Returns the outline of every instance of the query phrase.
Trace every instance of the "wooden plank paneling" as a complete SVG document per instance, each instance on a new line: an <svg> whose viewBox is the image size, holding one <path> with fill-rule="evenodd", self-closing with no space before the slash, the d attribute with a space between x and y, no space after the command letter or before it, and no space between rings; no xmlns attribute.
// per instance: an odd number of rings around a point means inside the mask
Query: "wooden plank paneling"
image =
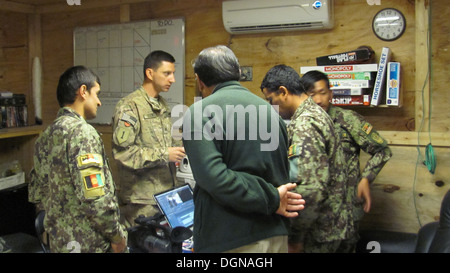
<svg viewBox="0 0 450 273"><path fill-rule="evenodd" d="M76 27L81 26L99 25L113 23L119 23L120 17L120 6L113 7L115 8L101 9L97 9L93 12L87 12L84 10L66 13L54 13L42 15L42 47L44 83L44 95L42 99L43 124L47 124L53 121L59 108L56 98L56 89L59 77L66 69L73 65L73 31ZM58 24L53 23L58 21Z"/></svg>
<svg viewBox="0 0 450 273"><path fill-rule="evenodd" d="M431 132L445 132L450 133L450 112L448 108L450 104L450 92L448 91L450 70L450 26L449 22L450 14L450 7L448 2L444 1L429 1L431 8L432 27L431 25L432 37L431 43L432 49L432 63L430 91L431 113Z"/></svg>
<svg viewBox="0 0 450 273"><path fill-rule="evenodd" d="M374 229L409 232L416 233L422 225L439 219L439 212L442 199L445 194L450 188L450 182L447 177L450 177L450 154L447 148L435 148L437 165L435 175L431 174L426 167L422 163L425 158L425 151L423 147L420 150L420 156L416 147L410 146L399 146L391 145L393 156L380 173L372 185L371 190L373 200L371 211L364 218L361 225L363 229L369 228ZM369 156L363 153L361 157L361 165L363 167Z"/></svg>
<svg viewBox="0 0 450 273"><path fill-rule="evenodd" d="M429 21L429 10L428 1L420 0L416 0L416 7L417 12L416 21L416 42L415 40L416 48L416 71L417 75L422 75L415 77L416 92L415 93L416 101L415 105L416 111L416 129L419 131L428 131L428 127L430 95L430 78L429 69L430 65L429 54L429 46L431 46L428 39Z"/></svg>
<svg viewBox="0 0 450 273"><path fill-rule="evenodd" d="M34 13L36 12L36 8L34 5L30 4L26 4L17 2L2 0L0 0L0 10L3 11L17 12L24 13Z"/></svg>
<svg viewBox="0 0 450 273"><path fill-rule="evenodd" d="M8 90L20 94L28 94L29 88L29 83L28 79L30 78L28 58L28 33L27 14L0 11L0 90Z"/></svg>

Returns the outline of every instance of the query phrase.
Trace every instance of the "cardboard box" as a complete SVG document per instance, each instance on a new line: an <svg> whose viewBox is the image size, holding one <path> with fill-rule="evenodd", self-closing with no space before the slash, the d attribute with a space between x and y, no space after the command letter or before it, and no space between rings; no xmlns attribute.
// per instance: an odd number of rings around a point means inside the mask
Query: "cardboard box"
<svg viewBox="0 0 450 273"><path fill-rule="evenodd" d="M361 95L365 94L370 90L371 92L371 89L369 88L338 88L332 90L333 96L339 96L350 95L352 96L357 95Z"/></svg>
<svg viewBox="0 0 450 273"><path fill-rule="evenodd" d="M338 106L353 106L358 105L369 106L370 104L370 95L359 95L355 96L337 96L332 98L332 104Z"/></svg>
<svg viewBox="0 0 450 273"><path fill-rule="evenodd" d="M331 90L335 89L350 88L367 88L372 87L372 81L366 80L329 80L330 84L330 88Z"/></svg>
<svg viewBox="0 0 450 273"><path fill-rule="evenodd" d="M400 93L401 82L400 78L401 66L399 62L390 62L389 61L387 70L386 89L386 105L391 106L401 106Z"/></svg>
<svg viewBox="0 0 450 273"><path fill-rule="evenodd" d="M308 72L308 71L317 70L326 73L326 74L330 73L339 72L377 72L378 70L378 64L357 64L353 65L349 64L347 65L341 65L319 66L308 66L300 67L300 74L304 74Z"/></svg>
<svg viewBox="0 0 450 273"><path fill-rule="evenodd" d="M373 50L367 48L363 48L345 52L317 57L316 60L317 65L334 65L358 63L366 62L370 61L373 57Z"/></svg>
<svg viewBox="0 0 450 273"><path fill-rule="evenodd" d="M375 79L376 75L376 72L343 72L339 73L324 73L327 74L329 80L371 80Z"/></svg>

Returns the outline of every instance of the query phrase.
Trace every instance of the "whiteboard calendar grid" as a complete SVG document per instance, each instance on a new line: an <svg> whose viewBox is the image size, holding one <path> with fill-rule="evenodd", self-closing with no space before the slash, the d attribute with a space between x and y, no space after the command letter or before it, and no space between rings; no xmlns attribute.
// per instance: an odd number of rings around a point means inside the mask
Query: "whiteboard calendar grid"
<svg viewBox="0 0 450 273"><path fill-rule="evenodd" d="M140 87L143 81L143 68L145 57L153 50L163 50L173 55L176 61L175 66L176 71L175 75L176 81L168 92L161 94L169 103L172 108L175 104L184 104L184 57L185 53L184 32L184 18L174 18L172 19L160 19L147 21L97 26L81 27L74 29L74 65L83 65L90 68L100 77L101 85L100 99L103 105L98 109L97 117L88 122L102 124L111 124L113 114L115 106L119 100Z"/></svg>

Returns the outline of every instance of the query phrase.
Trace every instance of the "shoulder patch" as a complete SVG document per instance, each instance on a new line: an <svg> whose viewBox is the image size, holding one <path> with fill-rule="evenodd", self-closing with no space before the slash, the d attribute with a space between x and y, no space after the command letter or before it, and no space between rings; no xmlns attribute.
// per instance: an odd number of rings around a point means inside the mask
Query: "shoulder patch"
<svg viewBox="0 0 450 273"><path fill-rule="evenodd" d="M104 189L104 179L103 172L100 171L94 172L89 171L82 174L83 181L84 187L84 196L89 199L99 197L105 195Z"/></svg>
<svg viewBox="0 0 450 273"><path fill-rule="evenodd" d="M103 165L103 160L102 155L98 154L85 154L77 157L77 164L78 168L86 168L92 166L97 166L99 167Z"/></svg>
<svg viewBox="0 0 450 273"><path fill-rule="evenodd" d="M372 134L370 136L372 140L379 144L383 144L384 143L384 139L377 133L376 132L372 132Z"/></svg>
<svg viewBox="0 0 450 273"><path fill-rule="evenodd" d="M136 125L137 120L136 118L129 115L125 113L124 112L120 118L120 120L124 121L125 125L125 126L129 127L130 125L134 127L135 123Z"/></svg>
<svg viewBox="0 0 450 273"><path fill-rule="evenodd" d="M102 173L100 171L99 173L95 173L87 174L83 178L84 183L85 187L86 190L90 190L104 186L103 177Z"/></svg>
<svg viewBox="0 0 450 273"><path fill-rule="evenodd" d="M289 148L288 154L288 158L292 157L299 154L300 152L300 148L296 145L291 145Z"/></svg>
<svg viewBox="0 0 450 273"><path fill-rule="evenodd" d="M373 128L373 126L367 122L366 122L362 125L361 129L362 131L368 135L369 135Z"/></svg>
<svg viewBox="0 0 450 273"><path fill-rule="evenodd" d="M127 141L130 134L130 130L132 129L128 128L120 127L117 132L117 133L116 137L119 144L121 144L126 141Z"/></svg>
<svg viewBox="0 0 450 273"><path fill-rule="evenodd" d="M105 180L102 167L103 167L103 159L102 155L98 154L90 154L92 153L78 156L76 161L80 173L82 186L84 193L85 198L90 199L99 197L105 195L104 189L103 188L105 184Z"/></svg>

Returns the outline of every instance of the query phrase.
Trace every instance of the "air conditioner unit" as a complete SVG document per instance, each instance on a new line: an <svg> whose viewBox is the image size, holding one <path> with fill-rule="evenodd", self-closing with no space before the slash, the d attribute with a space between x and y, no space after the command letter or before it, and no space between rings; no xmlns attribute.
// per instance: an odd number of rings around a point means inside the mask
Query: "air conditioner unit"
<svg viewBox="0 0 450 273"><path fill-rule="evenodd" d="M234 34L273 32L303 30L326 29L330 29L334 27L333 4L333 0L316 1L312 0L233 0L222 2L222 14L224 26L229 33Z"/></svg>

